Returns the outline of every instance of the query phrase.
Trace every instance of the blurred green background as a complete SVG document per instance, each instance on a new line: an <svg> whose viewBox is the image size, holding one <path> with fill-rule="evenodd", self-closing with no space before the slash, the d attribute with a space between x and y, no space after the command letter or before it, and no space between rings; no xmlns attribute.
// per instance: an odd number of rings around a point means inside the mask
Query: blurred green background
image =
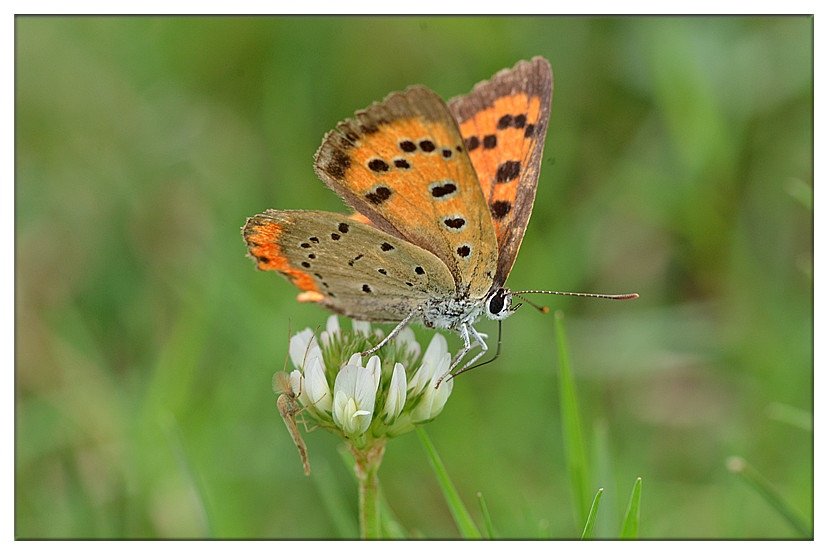
<svg viewBox="0 0 828 555"><path fill-rule="evenodd" d="M533 299L564 311L594 487L605 489L594 535L615 537L635 478L642 476L641 538L802 538L760 495L724 466L729 455L743 456L810 522L813 504L813 212L813 21L809 18L242 18L16 18L16 474L16 536L25 538L174 537L328 538L356 535L356 486L334 436L321 430L306 434L313 474L307 479L277 410L270 382L287 355L288 330L324 325L327 311L295 300L296 291L275 274L256 272L239 234L246 217L272 207L344 211L344 205L313 174L312 157L325 132L358 109L412 84L425 84L447 99L521 59L544 55L554 68L555 93L534 214L509 283L512 287L641 294L639 301L617 302L559 297ZM442 415L426 427L463 498L479 520L475 492L483 492L498 534L510 538L578 537L563 451L553 317L525 308L504 323L502 357L459 379ZM380 476L386 499L410 534L445 538L458 536L416 433L390 441ZM424 347L432 331L414 329ZM483 321L480 330L496 335L497 325Z"/></svg>

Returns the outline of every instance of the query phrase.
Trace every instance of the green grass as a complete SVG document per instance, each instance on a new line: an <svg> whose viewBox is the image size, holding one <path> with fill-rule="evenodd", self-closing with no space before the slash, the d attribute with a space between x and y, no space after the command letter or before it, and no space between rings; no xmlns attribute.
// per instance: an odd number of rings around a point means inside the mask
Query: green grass
<svg viewBox="0 0 828 555"><path fill-rule="evenodd" d="M595 495L592 502L588 516L585 523L581 538L583 540L591 539L594 527L601 497L604 491L604 488L599 488Z"/></svg>
<svg viewBox="0 0 828 555"><path fill-rule="evenodd" d="M561 388L554 318L524 308L503 323L502 353L496 361L459 377L447 406L427 430L459 496L468 502L482 535L491 533L470 503L482 490L497 538L579 538L596 491L603 487L591 537L618 538L636 476L646 480L638 538L809 538L721 463L735 452L751 463L807 524L813 522L813 314L813 20L807 17L489 18L224 18L18 17L15 23L15 536L19 538L355 538L357 503L352 471L340 461L337 438L321 430L304 433L313 472L308 480L278 414L270 383L285 361L288 330L325 325L325 310L295 301L296 292L278 276L255 271L239 232L245 218L272 207L343 211L344 205L312 172L313 153L335 124L392 91L423 83L447 99L521 59L543 54L555 72L554 98L534 213L507 286L612 293L637 291L642 298L622 302L559 297L533 298L565 313L570 382L578 397ZM458 537L458 530L415 433L390 440L379 476L386 504L409 537ZM569 449L579 458L569 403L575 398L585 465L575 474ZM478 328L493 338L498 326L483 321ZM424 347L432 332L416 328Z"/></svg>
<svg viewBox="0 0 828 555"><path fill-rule="evenodd" d="M589 475L577 398L563 322L564 318L562 311L556 311L555 315L559 360L559 383L561 414L561 420L563 428L564 445L572 497L578 523L586 523L590 510L588 495L589 486L588 479Z"/></svg>
<svg viewBox="0 0 828 555"><path fill-rule="evenodd" d="M620 539L637 539L639 531L642 480L640 477L636 479L625 514L622 526Z"/></svg>
<svg viewBox="0 0 828 555"><path fill-rule="evenodd" d="M443 494L450 512L461 535L465 539L480 539L482 536L452 481L434 446L424 429L420 427L416 431L422 442L430 463L438 480L439 487Z"/></svg>

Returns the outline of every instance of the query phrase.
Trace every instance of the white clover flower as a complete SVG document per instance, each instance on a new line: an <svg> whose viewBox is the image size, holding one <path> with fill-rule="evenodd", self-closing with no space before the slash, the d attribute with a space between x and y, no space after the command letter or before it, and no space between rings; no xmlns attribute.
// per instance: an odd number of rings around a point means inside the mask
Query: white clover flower
<svg viewBox="0 0 828 555"><path fill-rule="evenodd" d="M379 356L375 355L369 359L366 369L371 373L374 380L375 390L379 386L381 375L381 362Z"/></svg>
<svg viewBox="0 0 828 555"><path fill-rule="evenodd" d="M349 359L347 363L347 365L355 365L362 366L362 360L361 353L354 353Z"/></svg>
<svg viewBox="0 0 828 555"><path fill-rule="evenodd" d="M292 336L290 340L289 352L292 362L301 369L301 373L297 370L291 373L291 386L294 392L304 406L311 406L320 411L330 412L332 404L332 398L324 370L324 361L322 352L311 329L307 328Z"/></svg>
<svg viewBox="0 0 828 555"><path fill-rule="evenodd" d="M410 381L409 386L412 395L416 395L426 387L432 380L437 368L442 362L445 357L449 356L445 338L439 334L435 334L428 346L422 360L422 364L417 372ZM437 375L437 380L448 368L447 366L442 372Z"/></svg>
<svg viewBox="0 0 828 555"><path fill-rule="evenodd" d="M389 423L398 417L404 406L406 399L406 379L405 370L402 364L396 362L390 381L388 394L383 414L384 422Z"/></svg>
<svg viewBox="0 0 828 555"><path fill-rule="evenodd" d="M406 356L410 357L412 360L418 358L422 352L419 344L416 340L413 330L409 327L406 327L399 332L395 339L396 343L402 348Z"/></svg>
<svg viewBox="0 0 828 555"><path fill-rule="evenodd" d="M293 335L290 339L289 352L291 360L296 368L303 368L307 360L317 355L321 358L322 354L321 350L317 342L313 332L309 327Z"/></svg>
<svg viewBox="0 0 828 555"><path fill-rule="evenodd" d="M344 437L352 447L360 449L410 431L437 416L443 408L454 384L449 379L435 389L436 381L447 372L451 359L445 338L436 333L420 359L420 348L411 329L403 328L387 349L382 349L363 362L362 352L352 350L365 348L381 334L367 323L354 322L353 330L342 329L336 316L329 317L318 342L310 328L297 332L290 340L290 357L296 368L289 376L289 386L301 405L308 409L304 418ZM326 367L326 361L343 361L340 367ZM409 376L406 372L406 365L418 369ZM383 361L382 357L396 357L400 359Z"/></svg>
<svg viewBox="0 0 828 555"><path fill-rule="evenodd" d="M317 356L313 356L310 361L305 364L304 371L303 389L300 395L300 398L306 406L312 406L321 411L330 412L332 404L332 397L325 374L321 353ZM304 403L303 396L307 397L307 403Z"/></svg>
<svg viewBox="0 0 828 555"><path fill-rule="evenodd" d="M336 315L331 315L326 322L326 329L320 333L320 341L324 347L329 346L332 338L340 334L340 328L338 318Z"/></svg>
<svg viewBox="0 0 828 555"><path fill-rule="evenodd" d="M358 365L348 364L341 369L336 378L334 388L334 398L332 415L335 424L349 437L358 436L367 431L371 423L374 409L377 386L372 370Z"/></svg>
<svg viewBox="0 0 828 555"><path fill-rule="evenodd" d="M440 378L448 371L451 361L451 355L445 352L436 364L426 365L425 355L423 365L418 373L421 382L427 380L426 386L423 390L423 396L413 410L411 415L414 423L423 422L434 418L441 412L453 388L453 379L444 379L436 389L435 386Z"/></svg>
<svg viewBox="0 0 828 555"><path fill-rule="evenodd" d="M352 320L352 327L354 331L361 334L366 336L370 335L372 331L370 322L364 321Z"/></svg>

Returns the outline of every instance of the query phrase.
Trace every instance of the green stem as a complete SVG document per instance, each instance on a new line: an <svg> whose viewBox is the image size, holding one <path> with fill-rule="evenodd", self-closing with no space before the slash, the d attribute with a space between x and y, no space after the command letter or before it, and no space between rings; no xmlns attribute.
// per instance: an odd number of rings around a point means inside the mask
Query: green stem
<svg viewBox="0 0 828 555"><path fill-rule="evenodd" d="M349 443L349 445L355 460L355 472L359 486L359 506L360 534L362 539L377 539L381 538L379 502L378 473L385 447L385 441L381 440L369 446L363 450L358 449Z"/></svg>
<svg viewBox="0 0 828 555"><path fill-rule="evenodd" d="M768 503L802 535L807 538L813 538L813 531L807 520L798 513L778 492L771 483L744 459L737 456L732 456L727 461L728 470L739 475L761 495L765 498Z"/></svg>

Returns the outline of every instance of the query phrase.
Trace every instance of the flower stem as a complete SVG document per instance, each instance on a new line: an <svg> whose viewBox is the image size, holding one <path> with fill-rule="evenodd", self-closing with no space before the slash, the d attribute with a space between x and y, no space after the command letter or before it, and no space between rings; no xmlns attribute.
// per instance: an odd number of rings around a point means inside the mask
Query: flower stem
<svg viewBox="0 0 828 555"><path fill-rule="evenodd" d="M380 440L361 450L348 443L355 460L355 472L359 485L359 506L360 534L362 539L381 539L378 487L378 470L381 463L385 447L385 440Z"/></svg>

